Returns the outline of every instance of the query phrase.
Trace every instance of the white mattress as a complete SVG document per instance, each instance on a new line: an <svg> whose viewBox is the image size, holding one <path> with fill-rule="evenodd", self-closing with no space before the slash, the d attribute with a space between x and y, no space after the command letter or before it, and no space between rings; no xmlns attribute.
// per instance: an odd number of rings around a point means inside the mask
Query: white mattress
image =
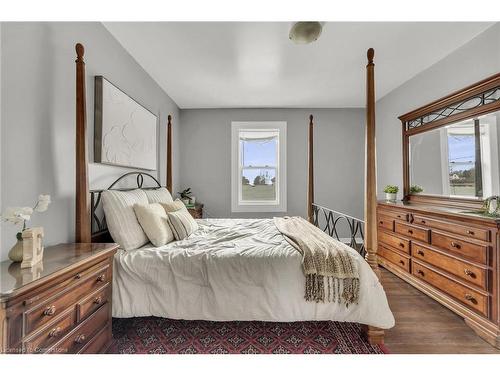
<svg viewBox="0 0 500 375"><path fill-rule="evenodd" d="M304 297L305 278L302 270L300 253L289 244L277 229L272 219L198 219L200 229L185 240L174 242L162 247L154 247L150 244L136 250L128 251L119 250L115 256L115 266L113 282L113 317L157 316L175 319L225 321L239 320L280 321L332 320L364 323L386 329L394 326L394 318L389 308L385 293L376 276L362 257L352 249L352 254L356 258L360 276L360 303L347 307L336 302L328 303L305 302Z"/></svg>

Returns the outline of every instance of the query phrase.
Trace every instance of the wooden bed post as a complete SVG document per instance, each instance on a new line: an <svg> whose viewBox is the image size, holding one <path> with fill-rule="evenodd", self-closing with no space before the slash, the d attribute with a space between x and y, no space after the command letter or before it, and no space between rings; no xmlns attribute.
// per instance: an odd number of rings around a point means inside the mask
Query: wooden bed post
<svg viewBox="0 0 500 375"><path fill-rule="evenodd" d="M166 182L166 186L170 193L173 194L172 189L172 126L171 121L172 117L169 113L168 117L167 130L167 157Z"/></svg>
<svg viewBox="0 0 500 375"><path fill-rule="evenodd" d="M77 56L76 63L76 215L75 242L90 243L91 239L90 211L89 196L88 168L87 149L86 116L86 98L85 75L84 48L82 44L78 43L75 47Z"/></svg>
<svg viewBox="0 0 500 375"><path fill-rule="evenodd" d="M308 215L307 220L311 223L313 223L313 214L314 192L314 173L313 150L313 146L314 142L313 135L314 137L313 130L313 117L312 113L309 117L309 122L308 145L308 190L307 211Z"/></svg>
<svg viewBox="0 0 500 375"><path fill-rule="evenodd" d="M376 209L377 205L376 188L376 155L375 132L375 95L374 72L374 65L373 61L374 55L374 49L370 48L367 52L368 63L366 67L367 72L366 91L366 122L365 145L365 198L364 202L365 234L365 238L366 260L380 280L380 271L378 266L377 251L377 242ZM365 330L368 340L372 344L382 344L384 341L384 330L373 326L365 326Z"/></svg>
<svg viewBox="0 0 500 375"><path fill-rule="evenodd" d="M380 279L377 255L377 242L376 209L377 205L376 188L376 156L375 133L375 98L374 75L374 65L373 61L374 55L374 51L371 47L367 52L368 62L367 67L366 106L366 122L365 145L365 202L364 207L365 229L365 239L366 259L369 264Z"/></svg>

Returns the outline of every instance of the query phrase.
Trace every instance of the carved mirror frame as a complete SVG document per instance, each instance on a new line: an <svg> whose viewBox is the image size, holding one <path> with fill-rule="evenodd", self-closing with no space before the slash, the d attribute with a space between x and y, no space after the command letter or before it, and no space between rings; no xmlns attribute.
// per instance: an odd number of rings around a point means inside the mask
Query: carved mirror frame
<svg viewBox="0 0 500 375"><path fill-rule="evenodd" d="M410 194L410 175L409 144L411 136L444 126L449 124L476 117L500 110L500 73L492 76L403 115L398 118L402 123L403 165L403 190L404 200L423 203L447 205L464 207L481 208L484 199L474 198L453 197L419 194Z"/></svg>

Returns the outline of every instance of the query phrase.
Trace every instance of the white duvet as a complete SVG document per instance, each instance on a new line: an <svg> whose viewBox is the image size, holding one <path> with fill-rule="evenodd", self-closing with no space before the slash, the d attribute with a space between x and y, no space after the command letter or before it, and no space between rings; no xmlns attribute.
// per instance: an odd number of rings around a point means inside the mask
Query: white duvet
<svg viewBox="0 0 500 375"><path fill-rule="evenodd" d="M394 318L389 308L385 293L376 276L362 257L355 250L351 251L357 262L360 278L360 301L346 308L343 304L306 302L304 298L305 279L302 269L300 253L291 246L277 229L272 219L198 219L200 229L184 240L174 242L162 247L154 247L150 244L136 250L128 251L119 250L115 256L115 266L113 282L113 317L157 316L175 319L224 321L241 320L276 321L284 322L291 321L325 320L358 322L386 329L394 326Z"/></svg>

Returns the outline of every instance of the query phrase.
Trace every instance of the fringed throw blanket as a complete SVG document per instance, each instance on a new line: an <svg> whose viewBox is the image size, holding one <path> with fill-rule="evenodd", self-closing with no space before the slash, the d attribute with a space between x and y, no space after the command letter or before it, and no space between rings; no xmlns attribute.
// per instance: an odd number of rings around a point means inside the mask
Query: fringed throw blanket
<svg viewBox="0 0 500 375"><path fill-rule="evenodd" d="M334 239L301 217L285 217L281 218L275 217L274 221L277 228L284 235L288 242L302 254L303 258L302 263L304 272L306 277L305 296L306 301L325 302L345 302L346 308L350 304L358 302L359 294L359 276L355 261L349 253L346 245Z"/></svg>

